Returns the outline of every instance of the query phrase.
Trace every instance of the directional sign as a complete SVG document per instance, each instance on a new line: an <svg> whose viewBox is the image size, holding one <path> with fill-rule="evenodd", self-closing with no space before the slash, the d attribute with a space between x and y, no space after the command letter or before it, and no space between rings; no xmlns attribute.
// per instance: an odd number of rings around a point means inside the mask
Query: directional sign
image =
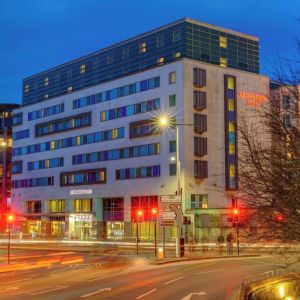
<svg viewBox="0 0 300 300"><path fill-rule="evenodd" d="M179 195L162 195L160 198L161 202L176 203L181 203L181 196Z"/></svg>
<svg viewBox="0 0 300 300"><path fill-rule="evenodd" d="M160 222L160 226L175 226L175 221L173 220L164 220Z"/></svg>
<svg viewBox="0 0 300 300"><path fill-rule="evenodd" d="M181 209L181 203L170 203L169 202L168 207L170 210L174 210L178 208Z"/></svg>
<svg viewBox="0 0 300 300"><path fill-rule="evenodd" d="M160 219L165 220L174 220L176 219L176 215L175 211L161 211L159 214Z"/></svg>

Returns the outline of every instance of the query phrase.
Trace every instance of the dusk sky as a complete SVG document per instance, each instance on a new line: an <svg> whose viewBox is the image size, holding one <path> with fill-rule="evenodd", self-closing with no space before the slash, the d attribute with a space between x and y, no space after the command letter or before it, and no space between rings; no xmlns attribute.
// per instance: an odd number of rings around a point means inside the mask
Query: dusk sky
<svg viewBox="0 0 300 300"><path fill-rule="evenodd" d="M296 39L300 37L300 0L163 0L154 0L148 1L138 0L12 0L0 0L0 103L21 103L21 84L23 78L76 58L184 17L188 17L204 22L260 37L260 57L261 73L270 75L274 63L278 55L285 58L295 58L297 54Z"/></svg>

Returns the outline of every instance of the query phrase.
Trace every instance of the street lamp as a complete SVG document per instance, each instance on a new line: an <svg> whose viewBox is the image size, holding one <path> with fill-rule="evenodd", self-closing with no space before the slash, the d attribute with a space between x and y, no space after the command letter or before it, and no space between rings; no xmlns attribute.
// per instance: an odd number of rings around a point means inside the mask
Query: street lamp
<svg viewBox="0 0 300 300"><path fill-rule="evenodd" d="M163 115L158 118L158 122L161 127L176 127L176 168L177 186L177 190L176 194L180 196L181 198L181 204L182 202L182 195L180 183L180 178L181 166L179 152L179 126L194 126L194 124L178 123L177 123L175 119L165 115ZM181 231L182 229L182 218L180 218L180 223L178 219L177 222L177 229L176 250L176 256L180 258L180 242L182 235ZM174 157L170 159L174 161ZM180 207L180 209L182 215L182 210Z"/></svg>

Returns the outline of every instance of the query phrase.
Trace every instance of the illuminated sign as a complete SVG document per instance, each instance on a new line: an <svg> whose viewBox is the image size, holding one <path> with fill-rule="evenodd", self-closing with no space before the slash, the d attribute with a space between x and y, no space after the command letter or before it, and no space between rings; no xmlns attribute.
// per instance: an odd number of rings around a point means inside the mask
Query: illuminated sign
<svg viewBox="0 0 300 300"><path fill-rule="evenodd" d="M239 91L239 97L243 98L247 100L247 105L250 106L260 106L262 102L266 101L268 99L267 96L261 94L250 92L241 91L240 93Z"/></svg>
<svg viewBox="0 0 300 300"><path fill-rule="evenodd" d="M78 189L76 190L70 190L70 195L79 195L88 194L92 194L93 192L93 190L91 189Z"/></svg>

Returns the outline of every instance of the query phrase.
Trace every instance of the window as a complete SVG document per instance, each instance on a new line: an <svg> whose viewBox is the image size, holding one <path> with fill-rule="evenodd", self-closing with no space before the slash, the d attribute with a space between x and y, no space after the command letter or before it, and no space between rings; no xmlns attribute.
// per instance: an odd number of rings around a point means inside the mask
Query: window
<svg viewBox="0 0 300 300"><path fill-rule="evenodd" d="M24 89L25 93L28 93L29 91L29 86L30 88L29 84L26 84Z"/></svg>
<svg viewBox="0 0 300 300"><path fill-rule="evenodd" d="M21 125L23 122L23 114L22 112L20 113L13 114L12 121L13 126Z"/></svg>
<svg viewBox="0 0 300 300"><path fill-rule="evenodd" d="M176 164L170 164L169 167L169 175L171 176L175 176L176 174L177 169Z"/></svg>
<svg viewBox="0 0 300 300"><path fill-rule="evenodd" d="M175 30L177 31L173 31L173 42L181 41L180 40L180 30Z"/></svg>
<svg viewBox="0 0 300 300"><path fill-rule="evenodd" d="M162 57L160 58L158 58L157 61L158 64L162 64L164 62L164 58Z"/></svg>
<svg viewBox="0 0 300 300"><path fill-rule="evenodd" d="M50 213L54 213L65 212L65 199L53 199L48 201L48 209Z"/></svg>
<svg viewBox="0 0 300 300"><path fill-rule="evenodd" d="M13 148L13 157L17 156L24 155L53 150L66 148L71 147L92 143L102 142L114 139L112 133L114 129L111 130L101 131L88 134L61 139L31 145ZM124 138L125 134L125 128L121 127L116 129L118 133L114 135L116 139Z"/></svg>
<svg viewBox="0 0 300 300"><path fill-rule="evenodd" d="M93 204L93 199L89 198L85 198L81 199L74 199L74 212L85 213L92 212Z"/></svg>
<svg viewBox="0 0 300 300"><path fill-rule="evenodd" d="M164 43L164 37L163 33L162 33L158 35L157 38L156 47L159 48L163 47Z"/></svg>
<svg viewBox="0 0 300 300"><path fill-rule="evenodd" d="M161 133L161 128L158 126L157 125L154 120L150 119L146 120L144 120L130 123L129 126L129 136L131 139L134 138L142 137L159 134Z"/></svg>
<svg viewBox="0 0 300 300"><path fill-rule="evenodd" d="M170 107L175 106L176 106L176 94L172 94L174 95L169 95L169 105Z"/></svg>
<svg viewBox="0 0 300 300"><path fill-rule="evenodd" d="M116 149L88 153L76 155L72 155L72 164L75 165L105 161L121 159L132 158L136 157L156 155L160 154L160 143L156 143L152 144L149 144L129 147Z"/></svg>
<svg viewBox="0 0 300 300"><path fill-rule="evenodd" d="M169 75L169 84L173 84L176 83L176 72L170 72Z"/></svg>
<svg viewBox="0 0 300 300"><path fill-rule="evenodd" d="M27 211L29 213L41 213L41 201L39 200L37 201L26 201Z"/></svg>
<svg viewBox="0 0 300 300"><path fill-rule="evenodd" d="M283 109L290 109L290 96L288 95L284 95L283 98Z"/></svg>
<svg viewBox="0 0 300 300"><path fill-rule="evenodd" d="M204 209L208 208L208 195L206 194L192 194L191 197L191 209Z"/></svg>
<svg viewBox="0 0 300 300"><path fill-rule="evenodd" d="M208 168L207 161L194 160L194 177L199 179L203 179L208 177Z"/></svg>
<svg viewBox="0 0 300 300"><path fill-rule="evenodd" d="M108 101L122 97L141 92L156 88L160 86L160 77L156 77L148 79L142 81L136 82L132 84L116 88L112 90L108 90L100 93L85 97L73 100L73 109L76 109L103 102ZM113 97L110 95L114 95Z"/></svg>
<svg viewBox="0 0 300 300"><path fill-rule="evenodd" d="M223 67L227 67L227 58L221 57L220 58L220 66Z"/></svg>
<svg viewBox="0 0 300 300"><path fill-rule="evenodd" d="M49 95L47 94L45 94L44 97L46 99L48 99Z"/></svg>
<svg viewBox="0 0 300 300"><path fill-rule="evenodd" d="M223 36L219 36L219 46L223 48L227 48L227 38Z"/></svg>
<svg viewBox="0 0 300 300"><path fill-rule="evenodd" d="M177 52L173 54L173 57L176 58L180 58L181 54L180 52Z"/></svg>
<svg viewBox="0 0 300 300"><path fill-rule="evenodd" d="M141 54L146 52L146 42L143 42L139 44L139 53Z"/></svg>
<svg viewBox="0 0 300 300"><path fill-rule="evenodd" d="M57 114L64 112L64 103L59 103L61 104L53 105L55 106L46 107L42 109L31 112L28 113L28 121L34 120Z"/></svg>
<svg viewBox="0 0 300 300"><path fill-rule="evenodd" d="M12 168L11 173L13 174L17 174L22 173L22 161L13 161L12 164Z"/></svg>
<svg viewBox="0 0 300 300"><path fill-rule="evenodd" d="M193 82L194 86L201 88L202 87L206 86L206 70L198 68L194 68L193 71Z"/></svg>
<svg viewBox="0 0 300 300"><path fill-rule="evenodd" d="M71 93L73 89L72 86L70 86L67 88L67 92L70 93Z"/></svg>
<svg viewBox="0 0 300 300"><path fill-rule="evenodd" d="M83 64L81 65L80 66L80 74L84 74L86 71L86 66L87 65Z"/></svg>
<svg viewBox="0 0 300 300"><path fill-rule="evenodd" d="M176 152L176 141L174 140L170 141L169 142L169 153L173 153Z"/></svg>
<svg viewBox="0 0 300 300"><path fill-rule="evenodd" d="M107 56L107 64L112 64L114 62L114 58L112 54L111 54Z"/></svg>
<svg viewBox="0 0 300 300"><path fill-rule="evenodd" d="M16 188L14 189L21 188L26 188L42 186L47 186L54 185L54 177L52 176L50 177L43 177L27 179L13 180L12 181L12 188Z"/></svg>
<svg viewBox="0 0 300 300"><path fill-rule="evenodd" d="M60 158L56 158L41 160L27 162L27 170L34 170L51 168L60 167L64 166L64 158L62 157L58 157Z"/></svg>
<svg viewBox="0 0 300 300"><path fill-rule="evenodd" d="M199 156L203 156L207 154L207 138L199 137L194 137L194 155Z"/></svg>
<svg viewBox="0 0 300 300"><path fill-rule="evenodd" d="M123 49L122 54L122 58L125 59L129 58L129 47L127 47Z"/></svg>
<svg viewBox="0 0 300 300"><path fill-rule="evenodd" d="M61 173L60 178L60 186L72 186L81 185L98 184L102 184L106 183L106 170L107 169L103 168L101 169L97 169L83 170L71 172L67 172Z"/></svg>
<svg viewBox="0 0 300 300"><path fill-rule="evenodd" d="M194 91L194 109L199 111L203 110L207 108L206 97L206 92L198 91Z"/></svg>
<svg viewBox="0 0 300 300"><path fill-rule="evenodd" d="M12 137L13 135L13 140L18 140L28 138L30 135L30 131L31 130L27 129L25 130L24 130L13 132Z"/></svg>
<svg viewBox="0 0 300 300"><path fill-rule="evenodd" d="M284 126L286 127L290 127L291 125L291 115L289 114L285 114L284 117Z"/></svg>
<svg viewBox="0 0 300 300"><path fill-rule="evenodd" d="M108 197L110 198L105 197L104 199L103 197L103 221L113 221L111 222L118 221L124 221L124 198L122 197Z"/></svg>
<svg viewBox="0 0 300 300"><path fill-rule="evenodd" d="M195 124L194 128L194 132L201 134L207 131L207 116L202 114L194 114L194 124Z"/></svg>
<svg viewBox="0 0 300 300"><path fill-rule="evenodd" d="M44 85L47 86L49 85L49 79L47 76L44 80Z"/></svg>
<svg viewBox="0 0 300 300"><path fill-rule="evenodd" d="M100 112L100 121L102 122L115 119L134 115L136 114L148 112L156 110L160 108L160 99L152 99L154 100L149 100L147 101L134 104L127 106L120 107Z"/></svg>
<svg viewBox="0 0 300 300"><path fill-rule="evenodd" d="M117 169L116 172L116 177L115 175L116 180L136 179L142 178L159 177L160 177L160 165L155 165L157 166L151 166L135 168Z"/></svg>
<svg viewBox="0 0 300 300"><path fill-rule="evenodd" d="M52 121L47 122L38 124L35 127L35 133L36 137L52 134L59 132L67 131L76 129L89 126L91 125L91 112L80 114L77 115L61 119L57 119Z"/></svg>

